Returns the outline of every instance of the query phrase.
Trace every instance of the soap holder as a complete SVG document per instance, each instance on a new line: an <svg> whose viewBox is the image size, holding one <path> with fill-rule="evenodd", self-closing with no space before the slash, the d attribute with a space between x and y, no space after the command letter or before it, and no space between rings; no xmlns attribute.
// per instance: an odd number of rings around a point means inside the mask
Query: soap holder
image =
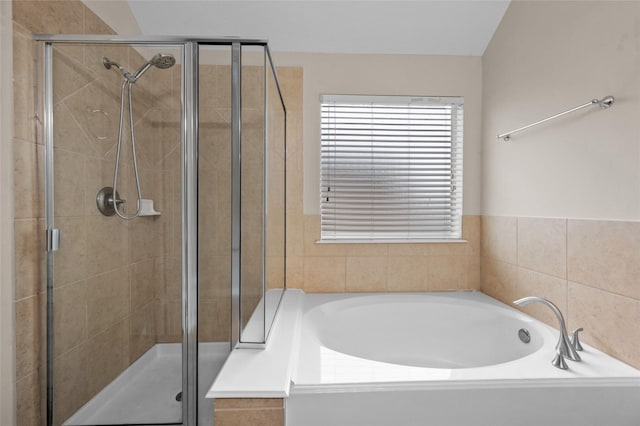
<svg viewBox="0 0 640 426"><path fill-rule="evenodd" d="M141 200L140 201L139 207L140 213L139 211L139 216L156 216L161 214L161 213L155 210L154 207L154 201L150 199L143 199Z"/></svg>

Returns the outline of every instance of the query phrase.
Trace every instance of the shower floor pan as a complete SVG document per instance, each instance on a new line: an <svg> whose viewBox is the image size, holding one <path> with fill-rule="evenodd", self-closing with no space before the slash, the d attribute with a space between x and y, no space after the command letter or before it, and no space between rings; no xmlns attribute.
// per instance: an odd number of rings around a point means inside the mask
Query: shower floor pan
<svg viewBox="0 0 640 426"><path fill-rule="evenodd" d="M182 389L182 369L181 344L177 343L156 344L65 422L63 426L100 425L155 425L180 424L182 415L181 403L175 398ZM223 342L217 343L199 343L199 425L213 425L213 405L210 400L206 400L204 396L227 357L229 352L229 343Z"/></svg>

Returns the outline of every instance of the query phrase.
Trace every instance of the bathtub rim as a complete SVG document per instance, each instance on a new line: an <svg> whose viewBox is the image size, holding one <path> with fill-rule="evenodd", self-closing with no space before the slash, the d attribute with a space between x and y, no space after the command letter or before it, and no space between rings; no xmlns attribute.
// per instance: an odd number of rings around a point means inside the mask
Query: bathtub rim
<svg viewBox="0 0 640 426"><path fill-rule="evenodd" d="M621 386L640 387L640 370L587 344L582 344L585 348L584 354L595 357L587 361L595 362L596 367L602 368L601 362L611 362L617 369L615 374L607 376L557 376L561 374L572 374L585 369L588 363L570 363L569 370L559 370L551 366L552 352L545 353L544 350L551 351L549 343L556 344L556 337L536 353L527 357L540 358L536 368L549 368L545 373L555 377L508 377L468 379L452 378L444 380L437 379L429 380L346 382L312 383L298 379L298 369L302 360L297 358L291 382L292 392L322 393L329 392L358 392L367 389L375 389L386 390L390 388L399 390L411 387L418 389L428 389L467 388L471 386L475 388L492 388L508 386L523 387L541 387L550 386L554 387L597 386ZM373 297L392 297L421 296L478 301L514 312L531 320L554 336L558 335L558 330L503 302L476 290L456 290L458 291L371 293L319 293L305 294L301 316L300 334L304 332L304 322L306 314L325 304L346 299ZM478 370L485 370L516 362L517 360L493 366L479 367ZM304 344L304 337L299 338L300 347ZM629 374L621 375L619 370Z"/></svg>

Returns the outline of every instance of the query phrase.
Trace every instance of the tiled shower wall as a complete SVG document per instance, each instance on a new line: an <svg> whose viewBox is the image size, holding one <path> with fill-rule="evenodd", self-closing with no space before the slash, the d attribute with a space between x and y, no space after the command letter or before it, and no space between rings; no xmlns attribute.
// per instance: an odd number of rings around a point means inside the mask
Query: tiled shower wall
<svg viewBox="0 0 640 426"><path fill-rule="evenodd" d="M534 295L547 298L556 304L565 315L570 330L583 326L582 340L639 369L640 357L638 346L640 339L640 286L638 280L640 273L640 222L517 217L483 216L482 221L482 291L508 304L519 298ZM557 321L549 309L538 305L529 305L522 310L557 328Z"/></svg>
<svg viewBox="0 0 640 426"><path fill-rule="evenodd" d="M180 254L174 243L180 239L179 194L180 169L179 154L180 136L179 87L174 84L179 71L151 69L136 86L134 98L141 184L144 197L154 199L161 216L142 218L132 222L102 216L95 207L95 195L101 187L111 185L118 120L120 76L112 70L106 70L101 63L103 54L131 69L140 66L146 59L130 47L87 47L77 45L54 48L54 96L55 220L62 233L62 248L55 256L55 292L55 418L58 425L156 342L180 340L181 330L172 323L172 314L180 319L179 290L176 310L171 311L173 290L180 287ZM43 150L40 126L35 118L38 67L32 33L69 33L112 34L111 29L78 1L21 2L14 2L14 131L16 263L16 312L18 425L40 425L44 418L45 363L44 348L44 291ZM119 191L121 196L129 201L129 212L136 207L129 152L124 150Z"/></svg>
<svg viewBox="0 0 640 426"><path fill-rule="evenodd" d="M13 2L14 40L14 153L16 260L16 289L15 293L16 323L16 355L17 421L19 425L40 425L43 419L44 405L44 320L43 231L43 179L42 175L43 159L43 148L40 140L36 135L36 121L34 117L36 93L36 55L31 33L82 33L109 34L113 31L79 2L34 2L22 1ZM69 307L76 306L80 299L86 301L86 278L84 269L80 269L83 276L73 276L73 272L62 268L65 262L61 262L58 271L70 281L81 280L82 284L60 287L55 297ZM62 360L81 370L81 363L75 364L73 358L78 352L71 349L75 336L70 334L62 339L66 353L56 353ZM61 167L70 166L73 170L81 166L73 163L73 155L61 156ZM92 323L92 332L118 335L121 329L116 327L111 330L98 329L97 323ZM74 204L66 207L75 209L75 214L83 213L85 206L84 201L73 198ZM85 319L75 330L83 339L87 339L89 331ZM77 190L85 190L78 182L68 195L75 198ZM84 258L67 260L85 264L87 249L81 250ZM72 225L73 219L69 216L61 220L61 225ZM85 398L88 377L84 377L84 387L80 391ZM100 369L109 374L113 371L113 364ZM70 318L58 317L59 323L66 323ZM85 227L71 231L84 232ZM68 200L57 200L64 204Z"/></svg>

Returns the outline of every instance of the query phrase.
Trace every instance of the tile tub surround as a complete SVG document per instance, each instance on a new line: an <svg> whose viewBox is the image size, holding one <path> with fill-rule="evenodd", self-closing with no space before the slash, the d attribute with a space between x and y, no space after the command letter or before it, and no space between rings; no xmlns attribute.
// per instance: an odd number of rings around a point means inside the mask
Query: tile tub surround
<svg viewBox="0 0 640 426"><path fill-rule="evenodd" d="M254 424L258 424L262 426L280 426L284 425L284 399L280 398L225 398L223 399L216 399L214 405L214 424L217 426L240 426Z"/></svg>
<svg viewBox="0 0 640 426"><path fill-rule="evenodd" d="M482 278L481 291L508 304L519 298L531 295L545 297L556 303L564 314L570 331L583 326L582 340L635 367L640 368L640 283L640 222L522 217L482 216ZM556 328L556 320L544 307L529 305L522 310Z"/></svg>
<svg viewBox="0 0 640 426"><path fill-rule="evenodd" d="M287 230L287 238L301 240L299 254L289 253L287 260L288 286L300 288L309 293L346 292L365 292L434 291L472 289L480 289L480 216L468 215L463 216L463 243L449 243L339 244L316 243L320 238L320 215L303 215L302 219L303 225L300 230Z"/></svg>

